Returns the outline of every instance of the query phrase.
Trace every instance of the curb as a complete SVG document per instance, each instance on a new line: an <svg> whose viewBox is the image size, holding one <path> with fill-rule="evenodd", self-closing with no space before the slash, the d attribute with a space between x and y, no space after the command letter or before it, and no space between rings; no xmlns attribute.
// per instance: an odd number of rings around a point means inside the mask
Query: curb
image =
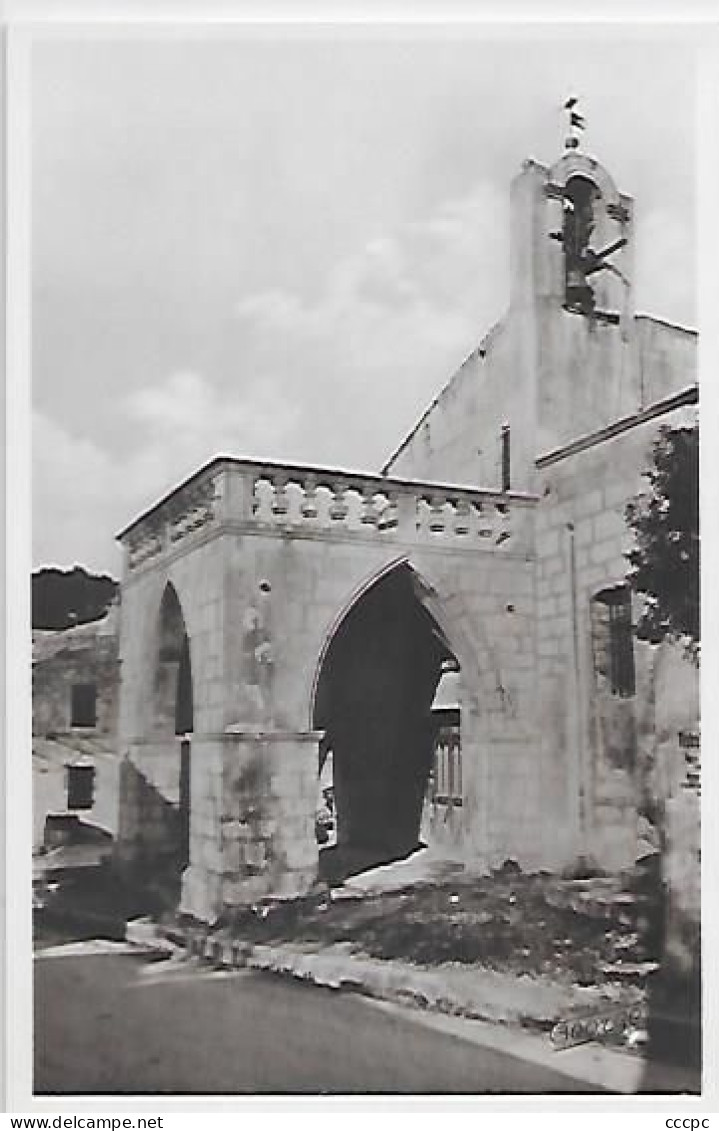
<svg viewBox="0 0 719 1131"><path fill-rule="evenodd" d="M168 928L162 934L176 948L182 948L188 957L219 969L250 969L282 976L334 990L354 992L387 1009L412 1009L418 1021L434 1028L449 1030L475 1043L567 1072L574 1077L599 1086L610 1084L617 1093L635 1094L645 1071L651 1068L668 1093L697 1094L701 1091L700 1073L669 1064L662 1065L638 1054L592 1042L565 1049L558 1048L550 1042L549 1032L541 1033L522 1025L521 1015L502 1018L492 1015L491 1006L473 1008L448 994L441 997L402 985L400 972L380 985L373 985L367 970L358 969L355 976L344 972L338 976L320 968L315 960L320 952L307 952L282 945L253 944L235 939L217 938L206 930ZM431 976L426 979L431 990Z"/></svg>
<svg viewBox="0 0 719 1131"><path fill-rule="evenodd" d="M404 966L362 954L350 953L341 943L318 949L309 949L285 943L255 944L235 939L218 937L210 932L191 928L166 934L191 957L218 967L248 968L280 974L334 989L344 988L373 998L414 1005L450 1016L481 1020L492 1024L520 1025L533 1015L536 1028L546 1028L548 1036L554 1021L548 1013L541 1013L541 1003L535 1003L535 1014L530 1013L530 1007L512 1006L502 1000L498 1005L496 988L482 999L470 1001L454 988L442 984L441 969L412 968L414 985L408 985ZM566 1008L576 1010L578 1002L574 1002ZM495 972L483 971L491 978Z"/></svg>

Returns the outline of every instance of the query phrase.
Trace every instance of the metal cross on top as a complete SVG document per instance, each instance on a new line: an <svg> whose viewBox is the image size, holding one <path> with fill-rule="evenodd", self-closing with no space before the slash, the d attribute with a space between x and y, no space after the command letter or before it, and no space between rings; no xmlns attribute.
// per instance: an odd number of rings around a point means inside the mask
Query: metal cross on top
<svg viewBox="0 0 719 1131"><path fill-rule="evenodd" d="M571 96L565 101L564 108L568 116L569 133L565 140L565 148L570 149L577 149L579 146L579 138L576 131L583 131L585 127L585 117L577 111L578 98Z"/></svg>

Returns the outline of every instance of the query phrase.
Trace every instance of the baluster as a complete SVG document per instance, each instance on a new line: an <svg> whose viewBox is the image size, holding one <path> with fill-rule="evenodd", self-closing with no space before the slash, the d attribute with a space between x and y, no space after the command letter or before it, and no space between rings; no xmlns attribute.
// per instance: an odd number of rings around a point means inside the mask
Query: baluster
<svg viewBox="0 0 719 1131"><path fill-rule="evenodd" d="M262 500L260 488L262 482L261 478L253 478L252 485L251 510L253 517L258 517L262 507Z"/></svg>
<svg viewBox="0 0 719 1131"><path fill-rule="evenodd" d="M454 530L456 534L461 535L469 533L470 527L470 509L468 501L464 498L459 498L456 503L455 508Z"/></svg>
<svg viewBox="0 0 719 1131"><path fill-rule="evenodd" d="M433 532L444 532L446 524L444 510L446 500L444 496L438 495L431 496L430 510L429 529Z"/></svg>
<svg viewBox="0 0 719 1131"><path fill-rule="evenodd" d="M313 476L308 476L304 484L304 494L300 509L301 516L308 519L316 518L318 513L317 500L317 479Z"/></svg>
<svg viewBox="0 0 719 1131"><path fill-rule="evenodd" d="M200 490L197 511L197 525L200 526L207 522L211 521L215 515L215 508L218 497L217 481L213 480L208 480L202 486Z"/></svg>
<svg viewBox="0 0 719 1131"><path fill-rule="evenodd" d="M274 514L281 516L287 514L289 509L289 503L286 491L287 477L283 475L277 475L273 479L274 492L271 509Z"/></svg>
<svg viewBox="0 0 719 1131"><path fill-rule="evenodd" d="M363 505L361 520L362 524L377 525L379 520L379 513L375 501L375 492L370 489L367 493L363 493L362 497Z"/></svg>
<svg viewBox="0 0 719 1131"><path fill-rule="evenodd" d="M154 540L155 544L154 554L160 554L164 552L170 544L169 529L169 525L165 517L161 517L155 531L155 536Z"/></svg>
<svg viewBox="0 0 719 1131"><path fill-rule="evenodd" d="M491 518L488 514L484 504L476 504L479 513L478 530L478 536L482 538L491 538L494 532Z"/></svg>
<svg viewBox="0 0 719 1131"><path fill-rule="evenodd" d="M378 529L393 529L397 527L398 523L398 491L388 491L386 494L386 501L381 508L378 518Z"/></svg>
<svg viewBox="0 0 719 1131"><path fill-rule="evenodd" d="M348 516L349 508L346 499L346 484L340 482L334 485L332 499L328 511L330 519L336 521L342 521Z"/></svg>
<svg viewBox="0 0 719 1131"><path fill-rule="evenodd" d="M199 507L199 502L197 493L192 494L188 494L185 513L179 516L179 520L181 536L184 536L192 531L196 527Z"/></svg>
<svg viewBox="0 0 719 1131"><path fill-rule="evenodd" d="M504 503L496 504L496 510L499 520L499 531L496 540L497 545L502 544L507 542L511 535L511 526L510 522L511 514L509 506Z"/></svg>

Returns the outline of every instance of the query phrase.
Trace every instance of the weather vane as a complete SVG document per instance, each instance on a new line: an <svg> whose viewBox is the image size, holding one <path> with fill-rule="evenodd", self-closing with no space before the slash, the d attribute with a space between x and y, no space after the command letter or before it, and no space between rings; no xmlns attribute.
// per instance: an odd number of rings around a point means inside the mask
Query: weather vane
<svg viewBox="0 0 719 1131"><path fill-rule="evenodd" d="M568 117L569 133L565 140L565 148L570 149L577 149L579 146L579 138L576 131L583 131L585 127L585 118L576 109L579 100L573 96L566 100L564 104L564 109L567 113Z"/></svg>

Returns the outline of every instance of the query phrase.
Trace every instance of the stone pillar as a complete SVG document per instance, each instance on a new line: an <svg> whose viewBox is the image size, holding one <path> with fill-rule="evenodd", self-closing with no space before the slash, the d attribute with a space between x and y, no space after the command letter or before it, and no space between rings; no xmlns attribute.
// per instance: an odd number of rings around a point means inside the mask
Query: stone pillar
<svg viewBox="0 0 719 1131"><path fill-rule="evenodd" d="M264 898L292 898L306 893L317 879L318 851L314 828L319 776L319 742L323 732L279 731L259 732L231 728L222 738L223 768L222 777L221 856L220 910L239 906Z"/></svg>
<svg viewBox="0 0 719 1131"><path fill-rule="evenodd" d="M222 827L226 806L224 786L224 749L223 736L196 734L192 736L190 775L190 864L183 872L180 911L207 922L214 922L222 908Z"/></svg>

